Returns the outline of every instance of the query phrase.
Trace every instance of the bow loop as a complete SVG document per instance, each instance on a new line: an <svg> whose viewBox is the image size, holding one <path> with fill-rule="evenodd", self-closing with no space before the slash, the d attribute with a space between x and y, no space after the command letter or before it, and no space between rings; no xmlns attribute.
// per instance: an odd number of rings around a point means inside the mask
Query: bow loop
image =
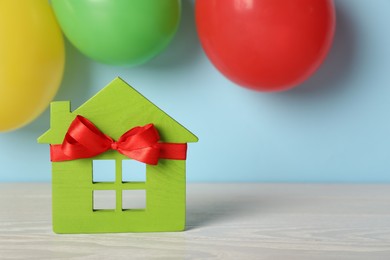
<svg viewBox="0 0 390 260"><path fill-rule="evenodd" d="M158 133L154 126L152 124L148 124L142 127L135 127L125 133L119 138L118 143L119 146L124 149L139 149L149 147L157 143L159 143L158 142L160 138Z"/></svg>
<svg viewBox="0 0 390 260"><path fill-rule="evenodd" d="M117 143L117 151L129 157L134 159L145 163L154 165L158 163L159 155L159 147L158 142L160 138L158 132L152 124L148 124L142 127L135 127L128 131L120 137Z"/></svg>
<svg viewBox="0 0 390 260"><path fill-rule="evenodd" d="M71 124L65 136L64 142L63 142L61 147L64 154L69 157L87 158L95 156L105 151L110 147L113 140L109 137L105 135L93 125L90 121L83 117L78 115ZM88 139L83 137L88 136Z"/></svg>

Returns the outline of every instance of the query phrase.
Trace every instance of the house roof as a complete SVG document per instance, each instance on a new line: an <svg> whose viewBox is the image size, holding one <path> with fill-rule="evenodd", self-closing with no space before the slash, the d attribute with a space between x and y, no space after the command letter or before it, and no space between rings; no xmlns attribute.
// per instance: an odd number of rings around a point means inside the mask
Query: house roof
<svg viewBox="0 0 390 260"><path fill-rule="evenodd" d="M37 139L39 143L59 144L62 143L64 136L70 124L77 115L81 115L87 118L91 121L104 133L110 136L116 140L126 131L136 126L142 126L149 123L153 123L158 130L162 141L167 142L182 143L197 142L198 138L188 130L167 114L118 77L116 78L94 96L74 111L70 112L70 102L53 102L51 105L51 125L50 129Z"/></svg>

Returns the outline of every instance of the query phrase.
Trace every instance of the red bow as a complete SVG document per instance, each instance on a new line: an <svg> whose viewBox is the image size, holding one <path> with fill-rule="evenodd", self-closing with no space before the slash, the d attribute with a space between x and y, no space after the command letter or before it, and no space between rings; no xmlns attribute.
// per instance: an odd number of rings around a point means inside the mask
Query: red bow
<svg viewBox="0 0 390 260"><path fill-rule="evenodd" d="M141 127L135 127L123 134L116 142L110 137L101 132L92 122L82 116L78 115L71 124L65 136L63 143L58 145L51 145L51 161L55 162L94 157L102 153L111 149L116 150L130 158L147 164L156 165L159 159L185 160L186 156L187 144L183 143L159 143L160 138L157 130L152 123Z"/></svg>

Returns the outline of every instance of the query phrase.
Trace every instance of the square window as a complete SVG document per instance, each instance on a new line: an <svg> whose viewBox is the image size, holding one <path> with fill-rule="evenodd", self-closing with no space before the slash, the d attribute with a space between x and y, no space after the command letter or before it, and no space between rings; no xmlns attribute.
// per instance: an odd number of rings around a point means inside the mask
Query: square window
<svg viewBox="0 0 390 260"><path fill-rule="evenodd" d="M116 173L115 166L115 160L93 160L92 163L92 174L93 178L92 179L94 183L97 182L115 182L115 171Z"/></svg>
<svg viewBox="0 0 390 260"><path fill-rule="evenodd" d="M122 208L123 210L140 209L145 209L146 207L146 190L123 190L122 193Z"/></svg>
<svg viewBox="0 0 390 260"><path fill-rule="evenodd" d="M146 164L144 163L139 162L135 160L123 160L122 163L122 182L146 182Z"/></svg>
<svg viewBox="0 0 390 260"><path fill-rule="evenodd" d="M94 190L93 193L93 210L112 210L116 208L116 191L114 190Z"/></svg>

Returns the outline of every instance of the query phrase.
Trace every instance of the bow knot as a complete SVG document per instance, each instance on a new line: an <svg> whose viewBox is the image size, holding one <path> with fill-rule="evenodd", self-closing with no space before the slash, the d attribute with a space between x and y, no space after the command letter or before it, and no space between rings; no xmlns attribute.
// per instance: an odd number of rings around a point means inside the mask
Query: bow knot
<svg viewBox="0 0 390 260"><path fill-rule="evenodd" d="M118 146L117 142L113 142L112 144L111 142L111 149L116 150L118 150Z"/></svg>
<svg viewBox="0 0 390 260"><path fill-rule="evenodd" d="M156 165L160 158L164 159L185 160L187 145L184 143L179 144L171 143L163 143L159 142L160 138L158 131L153 124L148 124L144 126L138 126L133 128L126 132L116 141L104 134L90 121L84 117L78 115L71 124L65 136L63 143L59 145L51 145L51 161L55 162L94 157L104 152L112 149L132 159L152 165Z"/></svg>

